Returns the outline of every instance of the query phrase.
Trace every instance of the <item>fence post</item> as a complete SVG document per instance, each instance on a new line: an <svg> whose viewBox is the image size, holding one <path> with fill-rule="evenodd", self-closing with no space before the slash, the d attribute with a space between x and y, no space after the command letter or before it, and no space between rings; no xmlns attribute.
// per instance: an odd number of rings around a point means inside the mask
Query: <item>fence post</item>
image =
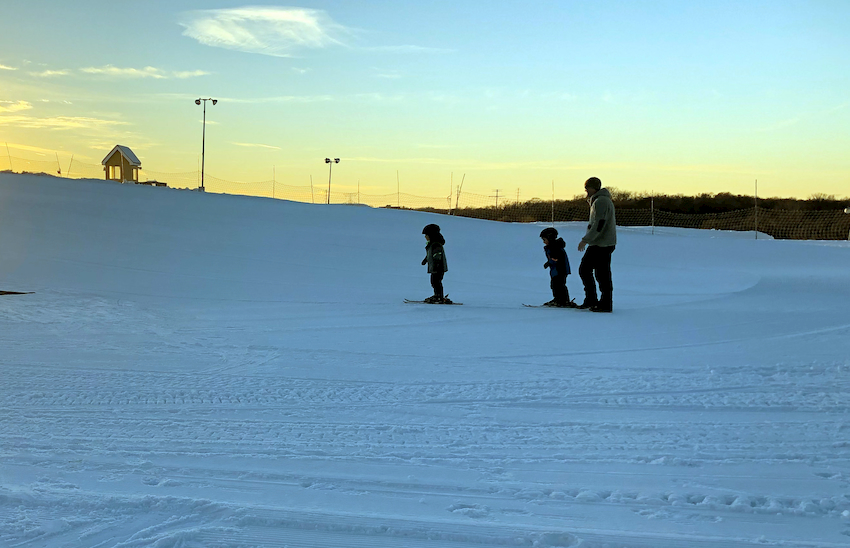
<svg viewBox="0 0 850 548"><path fill-rule="evenodd" d="M462 189L463 184L465 180L465 174L464 172L462 179L461 184L458 186L456 198L455 211L458 209L459 205L459 199Z"/></svg>
<svg viewBox="0 0 850 548"><path fill-rule="evenodd" d="M554 227L555 221L554 206L555 202L555 193L554 180L552 180L552 192L551 213L551 222L553 227Z"/></svg>
<svg viewBox="0 0 850 548"><path fill-rule="evenodd" d="M655 227L654 218L654 195L652 195L651 198L651 234L654 235L654 225Z"/></svg>
<svg viewBox="0 0 850 548"><path fill-rule="evenodd" d="M850 207L848 207L844 209L844 213L846 214L850 214ZM850 240L850 232L848 232L848 240Z"/></svg>
<svg viewBox="0 0 850 548"><path fill-rule="evenodd" d="M755 235L755 239L758 239L758 199L757 182L757 178L755 181L754 208L754 221Z"/></svg>
<svg viewBox="0 0 850 548"><path fill-rule="evenodd" d="M453 178L453 172L451 172L450 175L450 192L448 196L448 214L453 216L454 212L451 205L451 203L452 195L454 191Z"/></svg>

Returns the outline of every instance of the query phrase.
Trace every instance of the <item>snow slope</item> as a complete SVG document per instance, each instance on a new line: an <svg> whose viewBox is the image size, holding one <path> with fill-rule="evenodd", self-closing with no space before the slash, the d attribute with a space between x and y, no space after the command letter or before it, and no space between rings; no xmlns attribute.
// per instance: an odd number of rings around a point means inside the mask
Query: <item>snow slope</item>
<svg viewBox="0 0 850 548"><path fill-rule="evenodd" d="M615 314L520 307L551 299L538 227L361 207L315 205L100 182L0 173L0 290L36 292L0 298L0 546L434 547L515 546L651 547L850 546L850 248L843 243L755 240L751 234L621 227L614 259ZM404 305L401 300L430 295L421 227L433 221L443 226L449 267L445 288L462 306ZM576 272L581 223L559 225ZM581 285L575 273L567 284L579 301Z"/></svg>

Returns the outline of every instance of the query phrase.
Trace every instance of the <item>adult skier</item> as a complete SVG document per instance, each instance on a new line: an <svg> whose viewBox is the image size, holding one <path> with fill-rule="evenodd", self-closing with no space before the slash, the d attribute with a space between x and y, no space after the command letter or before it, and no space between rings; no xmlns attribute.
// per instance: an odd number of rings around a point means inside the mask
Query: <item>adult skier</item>
<svg viewBox="0 0 850 548"><path fill-rule="evenodd" d="M594 312L612 312L613 287L611 269L611 257L616 245L616 227L615 210L610 192L602 186L601 179L592 176L585 183L585 189L590 207L590 217L586 233L578 245L578 251L583 252L587 249L580 263L579 274L584 286L585 300L578 308L589 309ZM597 299L596 280L599 284L600 297Z"/></svg>

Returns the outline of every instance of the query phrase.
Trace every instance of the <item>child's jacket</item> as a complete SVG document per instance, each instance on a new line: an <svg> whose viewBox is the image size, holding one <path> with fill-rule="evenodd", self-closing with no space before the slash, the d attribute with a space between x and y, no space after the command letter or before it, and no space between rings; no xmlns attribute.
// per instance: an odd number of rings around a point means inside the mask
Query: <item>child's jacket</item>
<svg viewBox="0 0 850 548"><path fill-rule="evenodd" d="M427 270L429 274L446 272L448 271L445 253L443 245L446 241L438 233L439 239L435 238L437 237L431 239L426 246L426 254Z"/></svg>
<svg viewBox="0 0 850 548"><path fill-rule="evenodd" d="M555 242L551 242L548 246L544 246L544 251L547 258L547 265L549 269L550 277L564 276L565 277L571 273L570 265L568 259L565 249L565 243L562 238L558 238Z"/></svg>

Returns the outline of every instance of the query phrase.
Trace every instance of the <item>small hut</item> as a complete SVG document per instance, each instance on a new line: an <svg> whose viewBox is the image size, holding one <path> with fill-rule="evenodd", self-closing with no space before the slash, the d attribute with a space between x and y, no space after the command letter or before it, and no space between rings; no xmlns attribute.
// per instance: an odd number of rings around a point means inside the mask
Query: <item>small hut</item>
<svg viewBox="0 0 850 548"><path fill-rule="evenodd" d="M127 182L138 183L139 179L139 171L141 164L139 160L129 147L120 145L116 145L106 157L102 161L106 180L110 180L122 182Z"/></svg>

